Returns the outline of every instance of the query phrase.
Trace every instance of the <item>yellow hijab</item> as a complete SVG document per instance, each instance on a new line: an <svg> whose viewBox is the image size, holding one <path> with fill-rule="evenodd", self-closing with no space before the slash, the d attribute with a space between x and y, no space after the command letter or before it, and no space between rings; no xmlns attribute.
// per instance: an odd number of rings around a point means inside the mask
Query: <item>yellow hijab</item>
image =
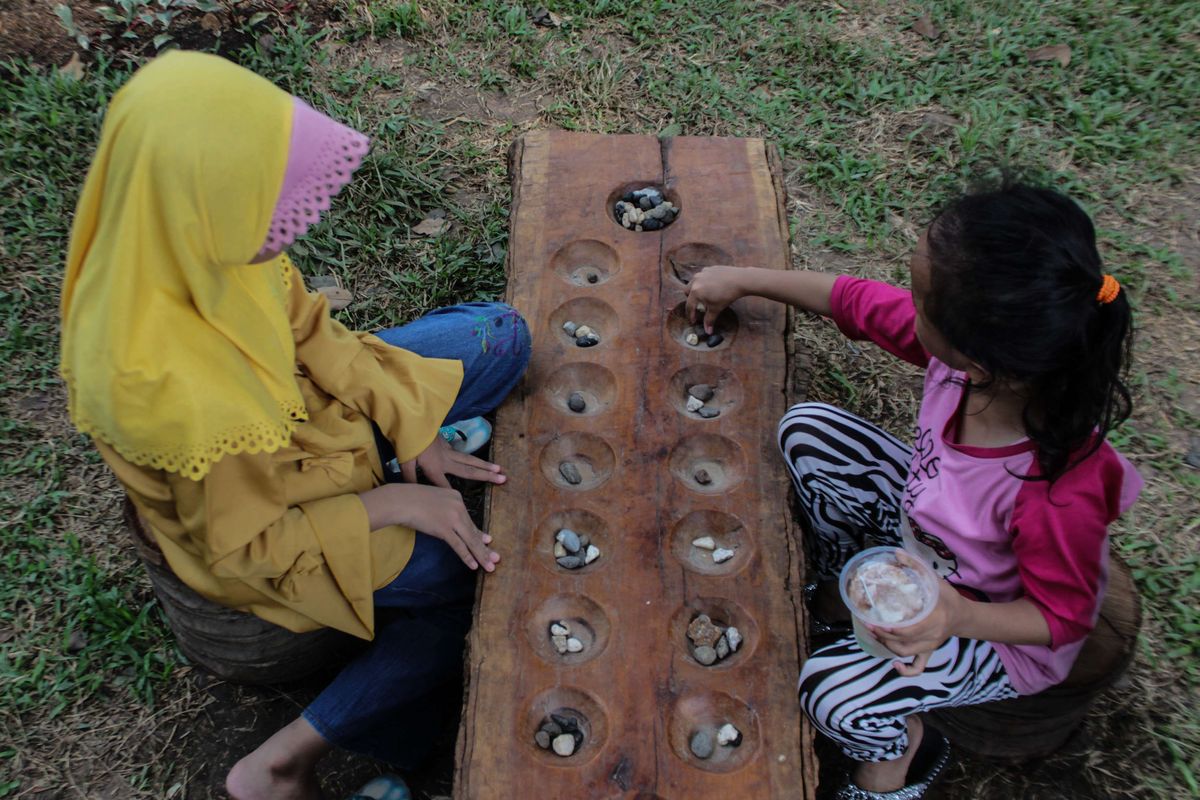
<svg viewBox="0 0 1200 800"><path fill-rule="evenodd" d="M284 301L290 266L283 255L263 264L248 264L263 244L285 174L292 117L292 97L266 80L217 56L174 51L141 68L112 99L73 222L61 304L62 338L61 370L68 386L70 418L81 431L109 444L127 461L201 479L223 454L279 450L306 413L294 375L295 347Z"/></svg>

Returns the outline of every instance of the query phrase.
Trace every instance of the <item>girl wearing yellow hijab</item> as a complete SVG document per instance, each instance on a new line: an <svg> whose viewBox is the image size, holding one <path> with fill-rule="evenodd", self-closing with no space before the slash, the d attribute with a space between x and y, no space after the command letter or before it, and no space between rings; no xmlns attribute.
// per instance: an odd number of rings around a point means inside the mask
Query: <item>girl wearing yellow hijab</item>
<svg viewBox="0 0 1200 800"><path fill-rule="evenodd" d="M492 572L499 560L445 476L504 483L501 468L453 448L438 432L445 422L472 418L493 409L517 383L529 359L529 333L518 313L502 304L467 304L437 311L407 326L372 335L351 332L330 317L324 297L307 291L282 250L324 212L367 152L368 140L248 71L215 56L177 51L141 68L112 99L74 221L62 298L62 363L73 423L90 437L122 483L175 574L201 595L299 632L329 626L374 642L301 715L233 768L227 786L236 800L316 797L314 764L334 744L410 768L431 738L414 717L431 691L456 678L477 566ZM417 608L417 612L376 621L378 607ZM418 466L433 485L417 483Z"/></svg>

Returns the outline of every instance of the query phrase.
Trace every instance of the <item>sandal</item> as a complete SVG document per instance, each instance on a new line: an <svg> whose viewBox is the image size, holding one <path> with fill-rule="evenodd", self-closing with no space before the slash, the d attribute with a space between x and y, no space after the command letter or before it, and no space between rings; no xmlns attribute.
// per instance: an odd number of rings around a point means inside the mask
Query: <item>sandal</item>
<svg viewBox="0 0 1200 800"><path fill-rule="evenodd" d="M372 780L359 789L356 793L350 796L347 800L412 800L411 791L403 779L398 776L389 774L380 776Z"/></svg>
<svg viewBox="0 0 1200 800"><path fill-rule="evenodd" d="M484 446L491 439L492 429L490 423L482 417L476 417L449 424L440 428L439 433L451 446L454 450L468 454L472 454Z"/></svg>
<svg viewBox="0 0 1200 800"><path fill-rule="evenodd" d="M907 774L908 783L899 789L888 792L874 792L862 789L855 784L851 775L847 776L843 784L834 795L835 800L917 800L924 797L933 782L942 772L950 761L950 750L948 742L940 732L926 724L922 738Z"/></svg>
<svg viewBox="0 0 1200 800"><path fill-rule="evenodd" d="M841 638L849 635L853 632L852 623L845 621L837 621L829 622L823 619L817 612L817 593L819 589L819 583L812 582L805 585L802 590L804 603L808 611L810 624L809 629L810 637L822 637Z"/></svg>

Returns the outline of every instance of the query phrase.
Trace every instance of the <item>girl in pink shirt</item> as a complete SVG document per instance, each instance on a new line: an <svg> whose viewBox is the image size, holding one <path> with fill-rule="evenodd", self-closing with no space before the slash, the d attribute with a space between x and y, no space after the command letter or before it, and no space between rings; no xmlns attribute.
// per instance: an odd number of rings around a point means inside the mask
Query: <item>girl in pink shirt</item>
<svg viewBox="0 0 1200 800"><path fill-rule="evenodd" d="M912 292L873 281L806 271L783 273L752 268L710 267L689 285L688 311L709 329L719 312L742 295L759 295L831 317L851 339L870 339L894 355L927 370L913 441L905 444L871 423L831 406L809 402L791 408L779 425L780 445L796 488L806 532L810 566L825 588L833 587L844 562L868 545L901 545L928 562L943 577L936 609L915 626L871 629L887 648L910 662L866 655L851 635L814 652L801 669L800 698L806 714L860 766L836 794L840 800L909 800L920 797L948 760L947 744L935 730L924 729L918 714L935 708L976 704L1039 692L1064 680L1097 617L1107 577L1107 526L1132 504L1142 484L1136 472L1104 439L1131 411L1125 382L1131 334L1131 309L1115 278L1103 273L1091 221L1075 202L1053 190L1008 185L959 198L944 209L921 236L910 262ZM912 533L902 541L901 519L906 516Z"/></svg>

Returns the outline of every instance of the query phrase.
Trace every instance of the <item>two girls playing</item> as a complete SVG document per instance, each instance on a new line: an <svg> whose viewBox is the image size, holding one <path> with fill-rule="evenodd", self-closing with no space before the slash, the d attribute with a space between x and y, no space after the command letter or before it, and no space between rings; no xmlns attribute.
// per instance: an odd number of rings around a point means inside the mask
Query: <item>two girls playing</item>
<svg viewBox="0 0 1200 800"><path fill-rule="evenodd" d="M89 435L122 483L177 576L204 596L300 632L327 625L373 641L300 716L235 765L226 782L234 800L317 798L316 762L335 745L411 767L425 748L430 694L456 679L477 569L498 566L489 536L475 528L446 476L503 483L501 468L452 449L438 429L493 409L519 380L529 357L529 331L515 310L499 304L456 306L374 336L351 332L330 318L323 298L307 292L282 250L318 218L361 161L368 140L249 72L213 56L173 52L147 65L114 97L74 221L62 302L62 364L74 423ZM1129 303L1112 278L1102 275L1090 220L1072 201L1054 192L1018 186L962 198L943 211L923 235L911 262L913 293L882 284L818 273L711 267L692 281L688 303L708 324L735 299L752 293L832 317L849 337L868 338L928 372L914 446L844 411L814 403L793 407L780 424L780 443L803 507L814 572L826 582L868 541L898 543L902 508L943 579L937 611L919 625L874 633L908 664L867 657L849 638L818 651L803 665L799 694L806 713L861 766L838 794L846 799L919 797L946 760L945 743L919 723L920 711L1037 692L1062 680L1095 619L1104 588L1107 525L1133 501L1139 479L1103 438L1129 411L1122 378L1130 329Z"/></svg>
<svg viewBox="0 0 1200 800"><path fill-rule="evenodd" d="M1107 577L1107 526L1132 504L1142 484L1136 472L1103 438L1130 413L1130 395L1122 380L1128 361L1132 319L1128 302L1115 279L1103 273L1091 220L1071 199L1051 190L1014 185L964 196L945 207L920 237L910 261L911 291L848 276L724 267L707 268L691 283L688 304L693 316L702 307L706 328L723 308L743 295L759 295L830 317L849 338L872 340L887 351L925 370L924 391L912 444L903 442L869 422L831 406L808 402L791 408L779 425L779 443L798 495L812 568L826 607L815 612L833 617L830 590L847 559L871 544L902 545L901 512L914 530L908 546L941 574L939 601L931 616L907 628L871 630L889 650L912 661L889 661L864 654L851 636L815 652L802 666L799 696L806 714L860 766L838 791L840 800L919 798L946 762L949 752L939 734L922 726L919 712L1037 693L1064 680L1096 620Z"/></svg>

